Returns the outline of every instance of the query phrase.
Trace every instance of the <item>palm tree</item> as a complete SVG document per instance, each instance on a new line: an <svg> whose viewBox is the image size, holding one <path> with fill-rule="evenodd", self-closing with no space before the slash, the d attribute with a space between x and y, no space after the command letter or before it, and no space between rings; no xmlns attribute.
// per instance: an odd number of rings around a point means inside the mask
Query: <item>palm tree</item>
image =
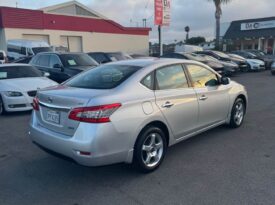
<svg viewBox="0 0 275 205"><path fill-rule="evenodd" d="M220 19L222 14L222 10L221 6L222 4L226 4L232 0L207 0L209 1L213 1L215 5L216 9L215 15L216 23L216 48L219 49L220 49Z"/></svg>

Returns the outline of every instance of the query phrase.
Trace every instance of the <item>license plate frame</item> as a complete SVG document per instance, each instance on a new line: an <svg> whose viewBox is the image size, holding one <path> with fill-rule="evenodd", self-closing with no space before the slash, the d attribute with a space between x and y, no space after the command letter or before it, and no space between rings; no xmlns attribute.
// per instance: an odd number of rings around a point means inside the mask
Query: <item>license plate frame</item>
<svg viewBox="0 0 275 205"><path fill-rule="evenodd" d="M58 125L60 124L60 112L55 111L51 110L47 110L46 115L46 121L50 123L52 123Z"/></svg>

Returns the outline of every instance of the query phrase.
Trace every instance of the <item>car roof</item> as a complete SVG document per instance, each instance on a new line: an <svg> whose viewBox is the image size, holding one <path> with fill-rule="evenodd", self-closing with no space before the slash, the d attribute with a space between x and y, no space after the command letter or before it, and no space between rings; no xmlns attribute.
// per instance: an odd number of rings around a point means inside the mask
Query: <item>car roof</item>
<svg viewBox="0 0 275 205"><path fill-rule="evenodd" d="M29 67L32 65L28 64L16 63L11 63L7 64L0 64L0 68L5 67L11 67L18 66L22 67L26 66L27 67L28 66Z"/></svg>
<svg viewBox="0 0 275 205"><path fill-rule="evenodd" d="M136 66L142 67L146 67L154 65L170 64L181 63L198 63L199 65L199 62L188 60L182 59L164 58L159 58L151 59L146 58L142 59L136 59L130 60L118 61L110 63L107 64L118 65Z"/></svg>
<svg viewBox="0 0 275 205"><path fill-rule="evenodd" d="M63 55L78 54L84 54L88 55L86 53L80 52L61 52L55 51L57 52L41 52L36 55L46 54L50 54Z"/></svg>

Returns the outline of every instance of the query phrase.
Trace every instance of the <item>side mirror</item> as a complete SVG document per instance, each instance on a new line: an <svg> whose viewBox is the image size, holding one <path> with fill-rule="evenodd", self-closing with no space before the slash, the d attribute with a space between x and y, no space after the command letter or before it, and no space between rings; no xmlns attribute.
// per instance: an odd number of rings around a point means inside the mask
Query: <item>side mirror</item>
<svg viewBox="0 0 275 205"><path fill-rule="evenodd" d="M50 73L46 72L42 75L45 77L49 77L50 75Z"/></svg>
<svg viewBox="0 0 275 205"><path fill-rule="evenodd" d="M223 76L222 78L221 76L220 83L223 85L228 85L230 83L230 79L227 77Z"/></svg>
<svg viewBox="0 0 275 205"><path fill-rule="evenodd" d="M54 68L60 69L63 73L64 69L63 66L59 64L54 64L53 67Z"/></svg>

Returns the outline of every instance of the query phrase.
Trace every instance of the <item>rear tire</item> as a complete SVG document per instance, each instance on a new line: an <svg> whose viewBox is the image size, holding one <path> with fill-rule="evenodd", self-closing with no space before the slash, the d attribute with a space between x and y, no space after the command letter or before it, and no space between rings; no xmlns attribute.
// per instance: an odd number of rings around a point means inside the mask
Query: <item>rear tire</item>
<svg viewBox="0 0 275 205"><path fill-rule="evenodd" d="M275 75L275 71L274 71L270 73L273 75Z"/></svg>
<svg viewBox="0 0 275 205"><path fill-rule="evenodd" d="M133 163L138 170L144 173L147 173L152 172L158 168L162 162L166 153L167 147L167 141L164 133L160 128L152 126L149 126L140 134L136 142L134 149L134 156Z"/></svg>
<svg viewBox="0 0 275 205"><path fill-rule="evenodd" d="M237 98L232 108L231 115L231 117L229 125L232 128L239 128L242 124L244 120L246 110L246 106L244 100L240 98Z"/></svg>
<svg viewBox="0 0 275 205"><path fill-rule="evenodd" d="M5 112L4 103L0 94L0 115L3 115Z"/></svg>

